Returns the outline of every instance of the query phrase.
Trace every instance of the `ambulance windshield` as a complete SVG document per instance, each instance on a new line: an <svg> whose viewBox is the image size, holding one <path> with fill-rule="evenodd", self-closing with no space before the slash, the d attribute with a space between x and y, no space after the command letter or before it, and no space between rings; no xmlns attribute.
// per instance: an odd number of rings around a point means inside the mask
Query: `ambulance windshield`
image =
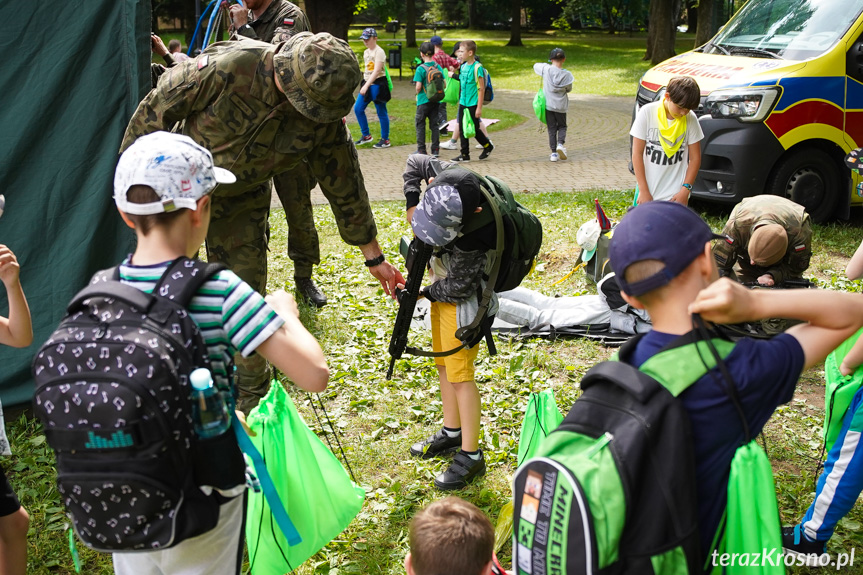
<svg viewBox="0 0 863 575"><path fill-rule="evenodd" d="M701 49L706 53L719 53L727 55L796 60L803 60L816 57L833 47L855 21L863 9L863 0L750 0L729 22L714 39Z"/></svg>

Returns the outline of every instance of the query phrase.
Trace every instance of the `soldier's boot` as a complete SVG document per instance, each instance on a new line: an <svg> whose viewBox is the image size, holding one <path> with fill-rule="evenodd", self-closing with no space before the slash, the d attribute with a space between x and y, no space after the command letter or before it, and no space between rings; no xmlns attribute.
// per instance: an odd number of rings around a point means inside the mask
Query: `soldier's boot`
<svg viewBox="0 0 863 575"><path fill-rule="evenodd" d="M324 307L327 303L327 297L317 285L311 277L295 277L294 279L296 286L296 292L299 297L318 308Z"/></svg>
<svg viewBox="0 0 863 575"><path fill-rule="evenodd" d="M234 358L236 369L236 375L235 379L238 389L237 409L247 415L269 391L270 383L270 371L266 359L256 353L246 358L237 353Z"/></svg>

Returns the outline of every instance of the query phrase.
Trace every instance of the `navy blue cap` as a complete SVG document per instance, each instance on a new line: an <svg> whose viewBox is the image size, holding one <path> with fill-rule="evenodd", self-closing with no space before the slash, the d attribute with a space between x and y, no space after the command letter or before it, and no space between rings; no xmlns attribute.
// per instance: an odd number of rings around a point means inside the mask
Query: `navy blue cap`
<svg viewBox="0 0 863 575"><path fill-rule="evenodd" d="M621 288L627 295L636 296L644 294L667 284L682 271L704 251L705 244L712 239L720 239L724 237L713 233L709 227L694 211L678 203L663 201L652 201L631 209L614 229L609 248L609 259ZM625 271L631 264L644 260L658 260L665 264L665 268L653 275L640 281L630 284L625 281Z"/></svg>
<svg viewBox="0 0 863 575"><path fill-rule="evenodd" d="M438 46L442 46L442 40L441 36L437 35L433 35L430 39L431 44L434 45Z"/></svg>

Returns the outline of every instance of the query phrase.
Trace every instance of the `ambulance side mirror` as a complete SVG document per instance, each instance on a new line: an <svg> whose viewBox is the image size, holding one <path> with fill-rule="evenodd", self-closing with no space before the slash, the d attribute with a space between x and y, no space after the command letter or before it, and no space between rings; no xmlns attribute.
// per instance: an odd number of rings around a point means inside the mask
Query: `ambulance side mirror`
<svg viewBox="0 0 863 575"><path fill-rule="evenodd" d="M851 77L863 83L863 36L854 43L848 51L846 57L846 74Z"/></svg>

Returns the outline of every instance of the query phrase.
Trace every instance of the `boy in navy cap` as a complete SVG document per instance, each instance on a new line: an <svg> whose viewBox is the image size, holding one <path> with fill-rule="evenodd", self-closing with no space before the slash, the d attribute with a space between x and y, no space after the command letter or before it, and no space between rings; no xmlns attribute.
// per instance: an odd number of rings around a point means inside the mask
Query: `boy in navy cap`
<svg viewBox="0 0 863 575"><path fill-rule="evenodd" d="M660 351L679 345L676 340L693 330L692 314L699 313L707 321L726 324L780 317L806 321L769 340L741 339L725 359L753 438L759 434L777 406L791 401L800 372L822 362L826 355L863 325L863 305L854 294L815 290L750 290L726 278L720 280L711 250L711 240L718 238L698 215L682 204L667 202L650 202L631 209L616 228L609 247L610 262L617 275L624 299L633 306L647 310L653 321L653 330L640 339L628 353L621 352L620 360L637 367ZM743 425L725 388L724 380L714 368L679 395L690 417L695 459L700 539L704 559L711 558L712 544L726 508L728 478L733 455L744 439Z"/></svg>

